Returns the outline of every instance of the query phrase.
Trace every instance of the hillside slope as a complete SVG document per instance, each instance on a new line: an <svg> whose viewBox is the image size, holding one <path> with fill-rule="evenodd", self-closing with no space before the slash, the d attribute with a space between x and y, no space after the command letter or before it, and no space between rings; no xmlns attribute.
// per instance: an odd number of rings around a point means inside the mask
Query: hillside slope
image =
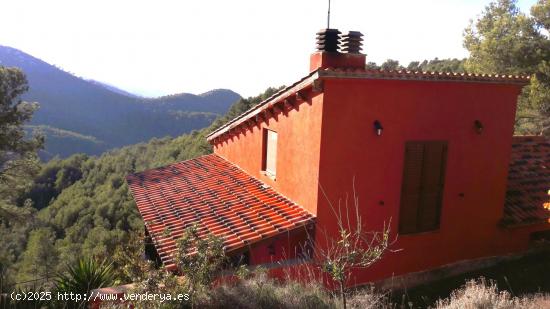
<svg viewBox="0 0 550 309"><path fill-rule="evenodd" d="M40 108L34 115L31 125L38 126L47 126L51 130L46 130L47 140L46 148L42 156L47 158L56 155L67 156L74 153L99 154L108 149L145 141L154 137L175 136L208 126L217 117L226 113L228 109L240 96L231 90L219 89L198 95L188 94L180 94L155 98L142 98L116 91L110 86L98 82L84 80L23 52L10 47L0 46L0 65L17 67L23 70L28 78L30 90L23 96L23 100L40 102ZM77 138L79 136L93 137L93 140ZM56 134L51 133L57 128ZM58 134L64 132L69 134Z"/></svg>
<svg viewBox="0 0 550 309"><path fill-rule="evenodd" d="M208 127L176 138L153 139L148 142L129 146L107 152L97 158L79 154L62 160L56 159L44 164L40 173L34 180L29 189L18 198L18 205L32 205L36 214L27 223L11 227L0 226L0 239L5 239L0 245L0 262L8 266L14 279L23 281L37 276L35 269L27 269L25 262L30 260L32 265L41 255L25 244L32 230L46 229L54 235L47 247L56 249L48 250L47 255L64 263L59 263L59 267L72 262L80 256L109 256L117 245L124 244L130 231L143 231L143 223L125 181L125 176L129 173L156 167L210 153L212 149L206 140L206 135L225 122L274 93L276 89L270 88L262 95L247 99L241 99L231 107L228 113Z"/></svg>
<svg viewBox="0 0 550 309"><path fill-rule="evenodd" d="M87 79L88 82L98 85L111 91L125 96L137 98L143 97L129 92L128 92L108 83L103 82L91 79Z"/></svg>

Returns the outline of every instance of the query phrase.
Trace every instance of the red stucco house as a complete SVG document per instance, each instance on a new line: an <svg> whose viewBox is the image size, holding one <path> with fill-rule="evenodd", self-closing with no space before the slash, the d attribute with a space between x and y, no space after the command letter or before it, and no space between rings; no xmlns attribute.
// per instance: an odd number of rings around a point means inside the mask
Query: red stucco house
<svg viewBox="0 0 550 309"><path fill-rule="evenodd" d="M529 82L528 77L514 76L371 70L365 69L365 55L360 53L360 33L353 32L341 37L338 32L331 29L318 33L318 51L311 55L309 74L211 133L207 138L215 150L212 154L127 176L127 180L147 229L163 262L169 269L174 267L172 253L185 228L196 222L204 235L211 233L224 237L228 256L243 256L248 264L255 265L307 257L309 248L302 246L308 239L313 246L323 246L323 235L319 230L336 233L336 221L328 204L351 194L353 181L363 221L369 230L380 230L389 222L398 252L389 254L371 268L354 274L354 282L358 284L404 274L433 269L459 261L526 251L532 239L550 230L550 142L542 137L513 137L517 98L523 86Z"/></svg>

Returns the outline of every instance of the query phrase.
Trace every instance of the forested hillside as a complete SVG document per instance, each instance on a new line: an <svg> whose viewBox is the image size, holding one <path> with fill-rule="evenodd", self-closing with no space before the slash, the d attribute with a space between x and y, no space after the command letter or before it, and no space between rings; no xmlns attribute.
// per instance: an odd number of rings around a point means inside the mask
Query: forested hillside
<svg viewBox="0 0 550 309"><path fill-rule="evenodd" d="M0 266L3 266L10 281L25 281L43 277L68 263L73 262L81 256L108 256L116 247L127 241L128 231L141 231L143 224L125 181L125 176L129 173L159 166L209 153L212 149L206 141L206 135L218 126L274 93L276 89L270 88L262 95L237 101L225 116L218 119L207 128L174 138L161 138L111 151L97 157L78 154L63 160L56 159L44 164L36 178L15 197L13 201L28 211L23 222L0 224Z"/></svg>
<svg viewBox="0 0 550 309"><path fill-rule="evenodd" d="M38 102L40 107L35 113L28 129L41 129L47 137L45 148L41 153L42 159L47 160L56 155L64 157L77 153L84 153L94 155L100 154L106 150L149 140L154 137L176 136L208 126L214 119L226 113L228 109L240 96L231 90L219 89L196 95L184 93L156 98L142 98L125 92L112 86L94 81L84 80L14 48L0 46L0 65L18 67L24 72L29 82L29 91L22 98L31 102Z"/></svg>

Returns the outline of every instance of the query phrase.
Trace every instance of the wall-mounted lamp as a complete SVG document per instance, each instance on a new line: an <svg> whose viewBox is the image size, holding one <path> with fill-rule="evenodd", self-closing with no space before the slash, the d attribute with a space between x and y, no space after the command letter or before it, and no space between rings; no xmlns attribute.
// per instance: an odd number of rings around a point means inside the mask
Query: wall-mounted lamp
<svg viewBox="0 0 550 309"><path fill-rule="evenodd" d="M377 136L381 136L383 131L383 128L381 124L377 119L376 122L375 120L373 124L375 132L375 133Z"/></svg>
<svg viewBox="0 0 550 309"><path fill-rule="evenodd" d="M479 120L475 120L474 122L474 126L475 130L478 134L481 134L484 128L482 122Z"/></svg>

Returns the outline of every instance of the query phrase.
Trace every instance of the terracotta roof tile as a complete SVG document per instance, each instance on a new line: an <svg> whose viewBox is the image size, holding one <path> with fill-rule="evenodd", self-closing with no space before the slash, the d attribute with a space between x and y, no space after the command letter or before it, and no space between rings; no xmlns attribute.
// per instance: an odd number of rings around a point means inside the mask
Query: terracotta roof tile
<svg viewBox="0 0 550 309"><path fill-rule="evenodd" d="M519 225L544 222L550 223L550 141L541 136L515 136L513 141L512 150L512 156L509 169L508 182L503 219L502 223L505 225Z"/></svg>
<svg viewBox="0 0 550 309"><path fill-rule="evenodd" d="M199 224L199 233L205 237L210 233L224 238L225 251L231 251L274 235L305 225L314 220L313 216L302 208L279 194L271 188L215 154L211 154L194 159L185 161L127 176L127 181L136 203L163 263L170 268L174 267L172 254L176 249L176 240L182 236L185 229L195 223Z"/></svg>
<svg viewBox="0 0 550 309"><path fill-rule="evenodd" d="M510 83L527 84L530 80L529 76L517 75L489 74L478 74L468 73L421 71L395 70L367 69L346 68L326 68L320 70L319 77L354 78L379 79L399 79L414 80L435 81L439 80L444 81L460 81L481 82L504 83Z"/></svg>

